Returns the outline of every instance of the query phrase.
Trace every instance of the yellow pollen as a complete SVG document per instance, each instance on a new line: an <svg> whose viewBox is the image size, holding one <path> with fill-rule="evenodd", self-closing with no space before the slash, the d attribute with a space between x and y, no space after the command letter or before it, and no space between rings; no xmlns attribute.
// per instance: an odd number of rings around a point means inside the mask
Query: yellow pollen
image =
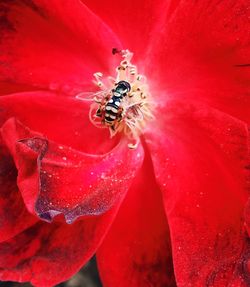
<svg viewBox="0 0 250 287"><path fill-rule="evenodd" d="M102 73L98 72L94 74L94 84L99 88L99 92L95 93L93 98L93 102L91 105L89 116L91 122L98 128L108 128L110 132L110 136L113 137L118 133L123 133L130 141L128 147L132 149L136 148L139 142L140 135L142 134L147 122L154 118L152 113L153 105L145 76L138 73L137 67L131 63L131 61L133 54L128 50L123 50L119 51L115 50L122 58L122 59L119 65L116 69L116 78L110 77L103 79Z"/></svg>

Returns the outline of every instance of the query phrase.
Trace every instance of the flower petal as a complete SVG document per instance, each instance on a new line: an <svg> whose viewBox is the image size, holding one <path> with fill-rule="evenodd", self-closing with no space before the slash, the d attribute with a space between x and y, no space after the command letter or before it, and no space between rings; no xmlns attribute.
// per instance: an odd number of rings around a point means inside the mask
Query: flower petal
<svg viewBox="0 0 250 287"><path fill-rule="evenodd" d="M8 280L21 282L30 281L35 287L47 287L54 286L59 283L68 279L80 269L93 255L105 234L116 213L117 208L111 210L104 215L98 217L94 216L75 223L71 225L56 223L49 224L44 222L40 222L11 239L5 242L0 244L0 280Z"/></svg>
<svg viewBox="0 0 250 287"><path fill-rule="evenodd" d="M248 182L246 176L250 174L247 169L249 165L249 136L246 124L219 111L189 102L169 102L163 114L163 121L154 126L154 129L148 130L147 141L152 153L155 171L164 196L165 208L169 223L172 241L175 272L178 286L248 286L249 280L249 271L246 266L249 262L249 248L248 239L244 231L243 212L248 195Z"/></svg>
<svg viewBox="0 0 250 287"><path fill-rule="evenodd" d="M129 49L133 52L135 52L135 58L139 61L145 60L145 55L151 42L155 41L156 36L158 37L160 31L158 29L165 17L165 11L169 1L155 0L149 0L145 1L141 0L134 1L128 0L126 2L118 0L117 1L107 0L104 3L97 0L82 0L87 6L112 28L112 29L121 40L124 49ZM142 62L141 68L145 67Z"/></svg>
<svg viewBox="0 0 250 287"><path fill-rule="evenodd" d="M103 213L110 209L113 205L117 205L123 198L141 164L143 157L143 151L141 146L136 151L128 149L127 142L123 141L110 152L104 155L96 156L83 153L66 146L59 145L30 130L14 120L10 119L2 126L2 133L4 140L14 159L18 170L18 185L22 194L25 203L29 211L34 213L34 207L37 214L44 220L51 221L58 213L63 213L67 222L71 223L78 217L84 215L98 215Z"/></svg>
<svg viewBox="0 0 250 287"><path fill-rule="evenodd" d="M64 0L60 1L56 0L31 0L23 1L1 1L0 8L1 17L0 26L0 80L23 84L27 84L42 88L49 88L53 90L59 90L65 93L75 93L91 83L93 73L100 70L107 71L112 67L112 56L111 51L114 46L120 46L119 41L112 31L84 5L80 1L74 0L70 1Z"/></svg>
<svg viewBox="0 0 250 287"><path fill-rule="evenodd" d="M125 199L111 228L97 252L97 258L102 280L105 286L111 287L116 286L123 287L132 286L130 287L165 286L175 286L172 264L172 260L168 226L163 207L159 189L155 181L151 160L148 152L140 172L136 178Z"/></svg>
<svg viewBox="0 0 250 287"><path fill-rule="evenodd" d="M37 219L28 212L23 202L21 195L18 190L16 183L17 173L13 160L7 150L4 146L0 136L0 242L4 241L14 236L25 229L36 223Z"/></svg>
<svg viewBox="0 0 250 287"><path fill-rule="evenodd" d="M116 145L119 138L111 139L107 129L98 129L89 121L89 112L91 101L80 101L70 97L63 97L63 95L49 92L39 92L19 93L0 97L0 126L9 118L14 117L33 130L40 132L50 139L59 143L88 153L101 154L108 152Z"/></svg>
<svg viewBox="0 0 250 287"><path fill-rule="evenodd" d="M16 84L5 81L0 81L0 96L14 93L18 91L19 92L24 92L33 91L34 89L34 87L28 85Z"/></svg>
<svg viewBox="0 0 250 287"><path fill-rule="evenodd" d="M144 63L155 89L159 88L168 92L165 96L168 98L187 100L198 100L220 110L245 121L250 122L249 110L250 100L249 94L250 90L249 77L250 79L250 38L249 27L250 11L249 0L234 0L226 1L206 0L201 2L179 1L172 1L166 14L165 20L159 28L159 32L152 43ZM153 96L161 98L162 92Z"/></svg>

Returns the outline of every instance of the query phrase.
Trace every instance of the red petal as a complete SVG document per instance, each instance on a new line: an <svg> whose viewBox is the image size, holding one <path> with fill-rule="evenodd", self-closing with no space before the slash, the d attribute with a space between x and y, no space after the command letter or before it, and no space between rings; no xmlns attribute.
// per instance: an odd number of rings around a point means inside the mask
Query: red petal
<svg viewBox="0 0 250 287"><path fill-rule="evenodd" d="M27 281L31 281L34 286L39 287L49 287L66 280L78 271L91 257L100 243L114 217L116 210L113 209L104 215L97 217L92 217L71 225L56 223L49 224L41 222L26 230L10 240L0 244L0 280L7 280L23 282Z"/></svg>
<svg viewBox="0 0 250 287"><path fill-rule="evenodd" d="M84 5L77 0L67 1L50 0L24 1L19 1L2 1L0 5L1 16L0 27L1 36L0 51L0 80L6 80L19 83L33 85L37 87L48 88L62 91L66 93L75 93L80 90L87 84L91 84L92 74L100 70L108 72L112 65L112 56L111 52L113 47L119 46L119 41L112 31Z"/></svg>
<svg viewBox="0 0 250 287"><path fill-rule="evenodd" d="M95 153L104 153L110 151L117 143L117 138L110 140L110 136L107 129L98 129L89 121L89 111L91 102L85 102L77 100L74 98L66 98L61 95L48 92L33 92L28 93L21 93L0 97L0 117L0 126L10 117L14 117L30 128L39 132L54 141L85 152Z"/></svg>
<svg viewBox="0 0 250 287"><path fill-rule="evenodd" d="M168 5L168 4L160 0L149 0L145 1L141 0L134 1L130 0L125 1L116 1L108 0L101 2L97 0L82 0L82 2L88 5L88 7L105 21L119 37L121 39L124 49L129 49L133 52L135 52L135 57L140 61L145 60L145 56L148 50L148 46L159 36L159 27L165 19L165 15L164 11ZM144 63L142 63L141 68L144 68Z"/></svg>
<svg viewBox="0 0 250 287"><path fill-rule="evenodd" d="M17 92L22 92L33 91L34 89L34 87L27 85L16 84L4 81L0 81L0 96L9 94Z"/></svg>
<svg viewBox="0 0 250 287"><path fill-rule="evenodd" d="M245 225L248 235L249 238L250 236L250 197L249 197L247 202L244 215L245 221ZM250 275L250 269L249 264L250 259L248 259L250 258L247 258L246 263L249 265L246 266L248 269ZM249 164L246 168L250 168Z"/></svg>
<svg viewBox="0 0 250 287"><path fill-rule="evenodd" d="M148 143L152 152L155 171L164 196L165 207L169 223L173 249L175 274L178 286L248 286L249 278L248 264L250 251L246 236L243 230L243 210L248 196L246 175L248 173L245 167L249 164L248 160L249 138L247 127L244 123L218 111L190 103L170 103L162 113L164 120L148 132Z"/></svg>
<svg viewBox="0 0 250 287"><path fill-rule="evenodd" d="M169 232L161 198L158 187L155 181L152 164L148 153L138 176L135 180L126 197L112 226L97 253L98 264L104 285L109 287L113 286L125 287L170 286L175 286L172 265L171 249L169 239Z"/></svg>
<svg viewBox="0 0 250 287"><path fill-rule="evenodd" d="M135 151L128 149L126 141L123 141L110 152L104 155L96 156L83 153L66 146L61 146L26 128L12 119L3 124L2 133L6 144L11 152L16 164L18 171L18 185L28 209L32 213L36 204L36 211L41 218L45 220L51 221L54 216L62 212L69 224L81 215L98 215L103 213L110 209L113 205L117 205L123 198L143 159L143 151L141 147Z"/></svg>
<svg viewBox="0 0 250 287"><path fill-rule="evenodd" d="M250 79L250 43L249 24L250 12L248 0L219 1L213 0L199 1L201 2L179 1L173 1L166 13L166 17L158 31L150 49L149 55L144 63L150 76L151 83L154 83L156 89L165 89L168 93L167 97L186 100L197 100L201 101L241 119L250 122L249 110L250 100L249 94L250 90L249 77ZM163 93L155 93L154 96L159 96Z"/></svg>
<svg viewBox="0 0 250 287"><path fill-rule="evenodd" d="M16 183L17 172L14 164L13 160L7 150L3 145L1 137L0 138L0 201L0 242L4 241L14 236L20 232L34 224L36 222L36 218L29 213L28 212L23 202L21 195L18 190Z"/></svg>

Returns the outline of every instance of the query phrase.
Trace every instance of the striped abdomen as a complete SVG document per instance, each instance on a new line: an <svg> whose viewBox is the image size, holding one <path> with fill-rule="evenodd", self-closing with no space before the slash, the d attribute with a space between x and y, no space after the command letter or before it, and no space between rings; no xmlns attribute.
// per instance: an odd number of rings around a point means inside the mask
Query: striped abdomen
<svg viewBox="0 0 250 287"><path fill-rule="evenodd" d="M106 105L105 110L105 122L111 124L118 118L119 114L118 109L119 111L120 103L120 102L122 98L120 97L113 96L108 102Z"/></svg>

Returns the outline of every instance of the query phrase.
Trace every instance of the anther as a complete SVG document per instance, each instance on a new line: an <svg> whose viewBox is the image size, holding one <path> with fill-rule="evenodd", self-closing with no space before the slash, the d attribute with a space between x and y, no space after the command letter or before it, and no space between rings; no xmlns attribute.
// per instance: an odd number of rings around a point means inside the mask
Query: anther
<svg viewBox="0 0 250 287"><path fill-rule="evenodd" d="M129 148L135 149L138 145L140 140L139 139L147 122L153 119L151 100L149 101L150 96L146 82L146 78L144 76L137 73L137 67L130 63L133 55L129 50L119 50L116 48L112 48L112 54L120 54L123 59L120 64L116 69L116 78L108 77L108 81L101 80L103 74L99 72L94 74L95 81L93 82L102 90L97 93L93 99L94 102L90 110L90 121L97 127L101 128L105 127L109 129L111 138L118 133L122 133L130 140Z"/></svg>
<svg viewBox="0 0 250 287"><path fill-rule="evenodd" d="M122 52L118 49L117 48L113 48L112 51L113 56L114 55Z"/></svg>

